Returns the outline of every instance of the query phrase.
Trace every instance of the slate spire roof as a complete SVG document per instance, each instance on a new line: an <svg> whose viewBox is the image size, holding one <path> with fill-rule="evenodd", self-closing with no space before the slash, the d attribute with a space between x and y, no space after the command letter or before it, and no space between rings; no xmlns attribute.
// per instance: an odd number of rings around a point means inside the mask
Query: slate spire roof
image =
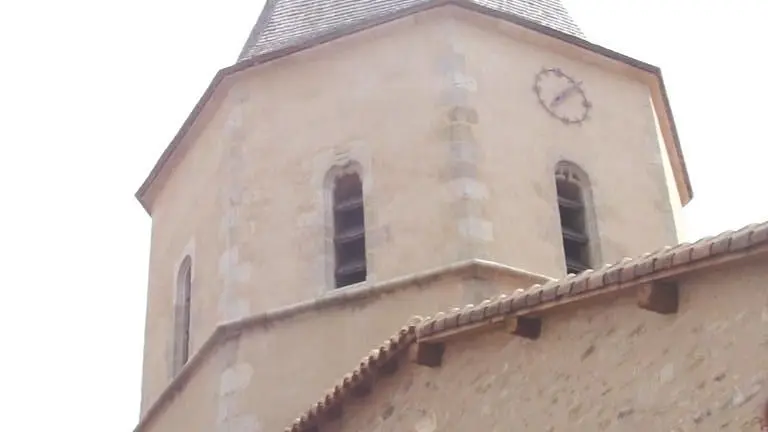
<svg viewBox="0 0 768 432"><path fill-rule="evenodd" d="M244 46L238 61L308 40L348 26L352 26L373 19L385 17L407 9L435 2L435 0L267 0L263 11ZM519 17L573 36L585 38L580 29L572 19L560 0L462 0L494 11Z"/></svg>

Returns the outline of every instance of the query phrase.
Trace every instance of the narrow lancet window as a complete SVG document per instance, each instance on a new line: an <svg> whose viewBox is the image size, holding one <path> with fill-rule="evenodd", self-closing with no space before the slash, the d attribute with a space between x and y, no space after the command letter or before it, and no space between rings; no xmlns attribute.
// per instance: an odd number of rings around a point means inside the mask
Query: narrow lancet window
<svg viewBox="0 0 768 432"><path fill-rule="evenodd" d="M178 373L188 361L190 352L190 335L191 313L192 277L192 266L191 257L185 257L180 266L177 278L177 295L175 309L176 328L175 337L174 374Z"/></svg>
<svg viewBox="0 0 768 432"><path fill-rule="evenodd" d="M366 248L363 191L360 176L355 173L346 173L335 179L333 191L333 210L335 265L334 273L336 289L342 287L365 281L367 276Z"/></svg>
<svg viewBox="0 0 768 432"><path fill-rule="evenodd" d="M556 169L556 184L559 214L567 273L579 273L591 267L590 244L587 215L588 211L587 206L589 201L586 196L587 181L586 175L570 163L559 163Z"/></svg>

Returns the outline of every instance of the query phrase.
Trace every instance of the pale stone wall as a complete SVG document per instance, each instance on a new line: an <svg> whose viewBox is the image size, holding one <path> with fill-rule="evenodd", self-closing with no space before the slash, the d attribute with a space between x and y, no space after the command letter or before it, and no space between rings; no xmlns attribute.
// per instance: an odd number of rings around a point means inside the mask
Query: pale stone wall
<svg viewBox="0 0 768 432"><path fill-rule="evenodd" d="M241 349L239 358L242 363L255 365L253 379L239 395L243 412L257 417L265 432L281 430L304 408L312 404L343 375L358 365L360 360L410 318L410 306L437 313L439 307L448 307L451 300L461 299L462 281L442 281L439 287L433 286L422 291L415 287L397 293L303 315L289 321L279 322L267 329L260 328L243 335L240 343Z"/></svg>
<svg viewBox="0 0 768 432"><path fill-rule="evenodd" d="M361 166L364 192L370 282L380 281L453 262L456 254L452 241L450 219L440 198L443 187L437 167L446 154L433 133L437 92L429 62L430 44L410 18L284 58L243 73L237 91L250 96L244 113L252 137L243 154L248 166L242 182L248 187L237 223L250 228L240 243L240 261L251 263L252 282L240 285L241 296L249 298L252 312L314 298L332 287L330 259L332 252L327 173L351 160Z"/></svg>
<svg viewBox="0 0 768 432"><path fill-rule="evenodd" d="M147 430L156 431L187 431L192 432L212 430L197 426L215 424L218 415L219 393L219 376L225 361L226 345L220 351L210 356L195 371L195 378L182 387L174 394L174 398L162 414L155 419Z"/></svg>
<svg viewBox="0 0 768 432"><path fill-rule="evenodd" d="M438 143L434 131L437 85L432 83L428 38L418 38L414 17L258 67L233 77L204 115L187 153L177 162L172 175L155 198L152 207L153 221L142 407L146 410L170 380L176 267L188 250L193 250L192 352L196 351L217 324L323 295L331 287L327 189L327 172L352 160L363 167L370 284L453 262L458 255L451 234L457 229L445 212L445 186L438 168L449 152Z"/></svg>
<svg viewBox="0 0 768 432"><path fill-rule="evenodd" d="M328 171L353 160L363 169L370 285L476 256L549 275L558 275L564 266L554 204L553 167L558 157L567 157L587 170L595 183L602 251L606 260L644 252L672 242L674 227L664 200L668 199L646 88L613 72L518 42L468 12L446 7L393 22L241 72L225 80L179 151L168 179L153 192L153 221L142 400L144 412L171 380L174 297L178 265L187 253L193 258L192 317L192 354L207 339L217 324L322 296L329 291L331 245L327 201ZM561 65L583 79L596 108L594 117L584 128L564 128L545 115L530 91L533 75L543 63ZM433 309L404 302L401 314L409 316ZM319 319L306 327L331 334L335 330ZM263 368L274 370L282 361L267 358L256 361ZM372 328L398 326L402 321L381 319ZM359 337L375 339L374 334L358 327Z"/></svg>
<svg viewBox="0 0 768 432"><path fill-rule="evenodd" d="M493 228L493 242L489 243L487 255L490 259L528 270L554 276L565 275L565 266L560 237L560 223L556 209L555 166L562 159L575 163L588 174L591 185L597 234L597 265L639 255L663 246L678 244L673 208L680 208L680 199L676 192L671 197L667 183L673 183L668 160L664 157L648 87L643 83L573 53L557 53L540 45L521 40L513 25L486 17L458 12L455 16L454 47L466 64L464 78L474 86L468 102L476 111L475 139L482 153L479 176L487 187L486 215ZM558 68L579 82L592 106L588 120L579 125L566 125L554 118L541 106L533 89L536 74L544 68Z"/></svg>
<svg viewBox="0 0 768 432"><path fill-rule="evenodd" d="M218 320L218 289L214 288L220 285L219 260L222 248L217 229L220 223L222 191L225 186L214 181L221 175L220 161L222 157L222 147L216 126L222 121L214 117L209 128L202 131L198 138L199 142L185 156L182 163L178 165L154 206L152 216L152 237L150 254L142 393L142 412L150 405L170 381L172 374L174 323L174 309L178 271L184 257L189 255L192 261L190 354L195 352L207 338Z"/></svg>
<svg viewBox="0 0 768 432"><path fill-rule="evenodd" d="M305 408L313 403L344 374L358 365L360 360L411 318L413 309L432 314L475 299L485 298L503 292L510 294L516 289L540 281L529 276L507 273L478 279L474 275L458 274L432 277L391 289L378 290L379 294L346 300L278 319L246 326L224 344L213 347L178 395L162 408L141 432L164 431L170 423L180 430L223 431L240 430L253 432L280 430ZM206 404L211 405L199 413L191 408L184 419L177 418L177 412L184 407L197 407Z"/></svg>
<svg viewBox="0 0 768 432"><path fill-rule="evenodd" d="M765 288L768 271L763 260L689 277L681 286L681 307L678 315L662 316L637 308L631 295L598 301L566 311L554 311L544 319L542 337L535 341L522 340L499 331L448 343L441 367L432 369L410 363L392 376L378 382L371 395L345 405L341 420L322 429L327 432L406 431L431 432L517 430L544 431L680 431L701 430L757 431L758 407L768 395L768 293Z"/></svg>

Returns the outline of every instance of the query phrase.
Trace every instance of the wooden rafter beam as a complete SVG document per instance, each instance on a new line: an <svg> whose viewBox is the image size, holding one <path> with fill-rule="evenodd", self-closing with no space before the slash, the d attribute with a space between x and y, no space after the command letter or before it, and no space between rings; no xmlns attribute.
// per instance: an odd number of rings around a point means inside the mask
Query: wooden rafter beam
<svg viewBox="0 0 768 432"><path fill-rule="evenodd" d="M638 286L638 306L643 309L666 315L678 313L679 304L679 288L677 283L672 281L652 281Z"/></svg>

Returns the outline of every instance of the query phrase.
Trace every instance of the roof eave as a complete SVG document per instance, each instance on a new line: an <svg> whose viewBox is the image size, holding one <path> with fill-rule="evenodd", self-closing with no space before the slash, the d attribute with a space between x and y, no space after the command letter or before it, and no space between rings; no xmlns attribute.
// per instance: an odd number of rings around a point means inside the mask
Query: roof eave
<svg viewBox="0 0 768 432"><path fill-rule="evenodd" d="M500 318L540 315L571 304L618 292L625 292L641 285L661 280L680 280L693 273L757 257L768 255L768 222L746 226L736 231L727 231L715 236L705 237L694 243L685 243L672 247L666 247L633 259L626 258L618 263L595 270L588 270L580 274L519 290L510 296L500 295L481 303L446 313L441 313L411 323L389 340L398 342L397 352L404 351L403 343L411 344L470 335L475 335L474 330L494 328L485 324L498 323ZM392 355L391 343L387 342L367 357L351 372L284 430L288 432L306 432L322 422L328 414L338 410L357 384L349 381L349 377L370 375L383 366ZM406 337L414 332L416 337Z"/></svg>
<svg viewBox="0 0 768 432"><path fill-rule="evenodd" d="M466 9L471 10L516 24L529 29L601 55L651 74L656 78L659 88L659 93L662 100L664 112L668 120L669 133L672 139L680 169L677 173L681 178L675 179L678 184L678 189L682 205L688 204L693 196L693 190L680 143L677 129L663 77L660 68L583 39L525 19L520 17L503 13L472 2L455 1L450 0L446 3L453 3ZM682 186L678 183L682 181Z"/></svg>
<svg viewBox="0 0 768 432"><path fill-rule="evenodd" d="M692 185L682 149L674 117L662 73L660 69L656 67L657 71L656 74L658 78L658 84L660 88L660 92L666 111L666 115L668 119L668 128L674 143L680 168L680 174L684 183L684 187L680 194L681 203L683 206L689 203L693 198L694 194Z"/></svg>
<svg viewBox="0 0 768 432"><path fill-rule="evenodd" d="M148 214L151 214L151 203L148 196L157 179L163 172L166 165L171 158L182 141L216 91L219 85L223 79L237 71L244 69L249 66L238 63L218 71L207 88L190 113L172 140L163 152L135 194L136 198Z"/></svg>
<svg viewBox="0 0 768 432"><path fill-rule="evenodd" d="M274 50L243 59L231 66L219 70L169 145L165 149L145 180L135 194L135 196L147 213L151 215L151 203L148 199L148 194L157 179L162 173L167 163L185 136L189 129L195 122L207 103L212 97L221 81L228 76L254 66L266 63L358 32L423 11L439 6L452 3L459 4L456 0L433 0L433 1L418 5L398 11L389 15L377 17L351 25L339 28L333 31ZM266 21L272 10L267 10L268 3L260 17Z"/></svg>
<svg viewBox="0 0 768 432"><path fill-rule="evenodd" d="M165 166L220 84L226 77L254 66L262 64L347 36L417 13L446 5L452 5L513 23L534 31L604 56L652 74L657 77L665 113L668 119L669 127L680 168L677 174L683 178L677 180L683 206L692 198L693 192L678 137L677 131L660 69L654 66L574 36L545 26L518 16L495 10L475 3L458 0L432 0L382 16L379 16L337 29L321 35L272 51L256 55L243 60L218 72L176 135L161 156L135 195L146 211L151 215L151 204L148 199L148 194L157 179L162 173ZM262 16L272 12L265 7ZM684 183L680 189L679 181Z"/></svg>

